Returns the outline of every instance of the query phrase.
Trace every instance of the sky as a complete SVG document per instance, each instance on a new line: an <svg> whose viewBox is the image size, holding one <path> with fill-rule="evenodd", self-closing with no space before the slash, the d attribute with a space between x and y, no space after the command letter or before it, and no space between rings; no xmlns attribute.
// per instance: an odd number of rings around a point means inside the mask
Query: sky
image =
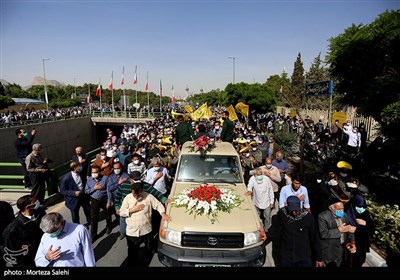
<svg viewBox="0 0 400 280"><path fill-rule="evenodd" d="M176 97L187 97L187 86L191 94L225 88L230 82L263 83L270 75L281 74L283 69L291 76L297 56L300 52L304 68L307 72L311 64L320 52L323 60L329 49L329 39L337 36L353 24L369 24L383 11L400 9L400 1L375 0L371 1L343 1L338 0L324 1L285 0L277 1L264 0L252 1L197 0L175 1L168 0L124 1L81 0L43 1L0 0L0 78L23 87L30 85L34 77L46 75L46 80L54 80L77 86L88 82L102 85L104 89L110 84L112 71L114 88L134 89L144 91L148 72L149 92L159 93L160 79L164 95L172 96L172 85ZM138 84L132 84L136 65ZM121 86L123 66L125 84Z"/></svg>

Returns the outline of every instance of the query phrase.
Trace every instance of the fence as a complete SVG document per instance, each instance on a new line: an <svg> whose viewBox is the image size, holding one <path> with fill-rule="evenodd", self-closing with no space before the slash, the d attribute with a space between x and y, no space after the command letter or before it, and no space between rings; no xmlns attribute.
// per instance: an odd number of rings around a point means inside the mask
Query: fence
<svg viewBox="0 0 400 280"><path fill-rule="evenodd" d="M358 126L362 123L364 123L367 134L367 141L372 141L378 136L379 124L376 120L371 117L368 117L361 115L356 114L356 108L350 107L347 111L347 117L350 121L353 126ZM296 114L300 114L301 117L304 118L307 116L314 121L314 123L321 119L324 123L328 123L329 114L329 110L316 110L302 109ZM284 115L289 115L294 108L281 107L277 106L277 113ZM333 113L337 111L333 111Z"/></svg>
<svg viewBox="0 0 400 280"><path fill-rule="evenodd" d="M71 159L61 164L50 170L50 175L46 183L46 197L58 192L59 190L58 186L60 180L64 175L70 171L69 165L71 161ZM24 186L22 183L24 176L22 175L16 175L0 174L0 180L5 181L0 184L0 190L24 190ZM10 163L0 162L0 167L19 168L22 172L22 168L20 163ZM88 159L92 160L99 152L100 148L97 148L87 153L86 154ZM16 182L13 180L18 180L22 184L9 183L12 182ZM4 170L4 168L1 169Z"/></svg>

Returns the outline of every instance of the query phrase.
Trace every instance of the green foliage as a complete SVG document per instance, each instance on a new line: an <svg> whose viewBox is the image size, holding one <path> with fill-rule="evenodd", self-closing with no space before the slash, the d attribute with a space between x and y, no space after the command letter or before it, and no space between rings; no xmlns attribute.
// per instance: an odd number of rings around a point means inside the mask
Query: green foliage
<svg viewBox="0 0 400 280"><path fill-rule="evenodd" d="M400 101L399 101L386 106L381 114L382 119L381 126L381 130L384 134L393 139L397 139L400 138L399 132L400 130Z"/></svg>
<svg viewBox="0 0 400 280"><path fill-rule="evenodd" d="M374 199L370 198L367 201L368 207L372 217L376 225L376 229L375 233L373 237L373 243L377 245L381 249L387 252L391 252L395 254L400 255L400 249L399 245L400 235L400 213L398 205L387 205L381 204L377 202Z"/></svg>
<svg viewBox="0 0 400 280"><path fill-rule="evenodd" d="M81 105L81 101L76 99L58 99L49 102L49 107L54 108L65 108L77 106Z"/></svg>
<svg viewBox="0 0 400 280"><path fill-rule="evenodd" d="M292 156L299 151L299 135L295 132L290 132L286 129L282 128L284 129L278 130L274 133L275 141L277 142L279 146L281 151L283 151L286 158Z"/></svg>
<svg viewBox="0 0 400 280"><path fill-rule="evenodd" d="M7 96L0 96L0 109L2 109L7 108L7 107L15 104L14 100L11 97Z"/></svg>
<svg viewBox="0 0 400 280"><path fill-rule="evenodd" d="M382 117L381 113L385 107L400 100L400 54L398 50L400 49L400 10L387 11L378 16L373 22L367 25L353 25L345 30L343 34L330 39L329 53L326 58L327 62L330 63L330 74L337 79L335 87L335 94L340 94L342 103L349 105L356 106L360 113L373 116L378 122L382 123Z"/></svg>
<svg viewBox="0 0 400 280"><path fill-rule="evenodd" d="M301 58L301 54L299 53L296 60L294 64L294 68L293 73L291 77L291 83L289 88L289 92L286 95L289 100L290 100L291 104L287 104L290 106L292 104L295 108L299 108L303 107L305 81L303 64Z"/></svg>

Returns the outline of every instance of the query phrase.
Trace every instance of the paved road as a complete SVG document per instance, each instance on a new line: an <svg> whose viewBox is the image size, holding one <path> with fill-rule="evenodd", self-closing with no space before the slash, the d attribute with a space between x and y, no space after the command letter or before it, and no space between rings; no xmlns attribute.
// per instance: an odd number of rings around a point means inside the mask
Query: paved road
<svg viewBox="0 0 400 280"><path fill-rule="evenodd" d="M107 235L105 231L106 224L105 221L100 212L100 219L98 229L99 238L93 243L97 267L126 267L127 249L126 237L122 240L117 239L119 235L118 231L119 227L114 215L113 216L113 228L111 234ZM66 208L62 196L57 194L47 199L49 207L46 210L47 213L52 212L60 212L67 221L71 221L70 210ZM16 202L18 198L30 192L25 191L4 191L3 189L0 193L0 200L4 200L9 202L13 206L14 212L17 212ZM369 267L385 267L387 262L371 249L371 253L367 254L367 262L362 266ZM274 262L272 258L272 253L271 242L266 246L267 252L267 259L263 267L274 267ZM150 267L164 267L158 260L157 254L155 253L150 262L143 264L143 266ZM86 222L82 208L79 215L82 223ZM272 214L276 213L275 209Z"/></svg>

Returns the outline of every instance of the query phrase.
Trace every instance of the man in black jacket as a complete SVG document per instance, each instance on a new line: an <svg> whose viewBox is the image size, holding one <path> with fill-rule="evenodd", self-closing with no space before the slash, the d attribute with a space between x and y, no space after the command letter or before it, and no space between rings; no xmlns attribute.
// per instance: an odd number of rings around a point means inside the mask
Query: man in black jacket
<svg viewBox="0 0 400 280"><path fill-rule="evenodd" d="M27 155L31 153L32 149L32 144L36 134L36 130L32 129L31 133L28 138L28 134L24 129L18 128L17 130L16 128L17 141L16 139L15 145L17 152L17 158L23 169L24 173L24 182L25 188L31 188L31 185L26 166L25 160Z"/></svg>
<svg viewBox="0 0 400 280"><path fill-rule="evenodd" d="M232 143L234 138L234 131L235 127L233 122L229 119L229 113L228 111L224 111L222 115L222 119L224 120L220 137L220 140L224 142L228 142Z"/></svg>
<svg viewBox="0 0 400 280"><path fill-rule="evenodd" d="M15 219L7 226L2 235L4 243L4 260L15 267L23 268L35 266L34 260L43 232L39 227L42 217L47 213L39 206L39 202L34 195L24 195L17 200L17 206L20 211Z"/></svg>
<svg viewBox="0 0 400 280"><path fill-rule="evenodd" d="M300 199L295 195L287 197L287 205L279 210L268 231L267 236L268 239L272 240L274 249L279 252L274 252L276 257L275 262L275 266L280 267L323 267L321 248L318 235L318 231L313 216L307 211L300 207Z"/></svg>
<svg viewBox="0 0 400 280"><path fill-rule="evenodd" d="M187 141L193 141L195 137L194 132L192 127L189 123L185 121L183 115L179 115L177 119L179 123L176 127L175 130L175 137L177 144L181 146Z"/></svg>

